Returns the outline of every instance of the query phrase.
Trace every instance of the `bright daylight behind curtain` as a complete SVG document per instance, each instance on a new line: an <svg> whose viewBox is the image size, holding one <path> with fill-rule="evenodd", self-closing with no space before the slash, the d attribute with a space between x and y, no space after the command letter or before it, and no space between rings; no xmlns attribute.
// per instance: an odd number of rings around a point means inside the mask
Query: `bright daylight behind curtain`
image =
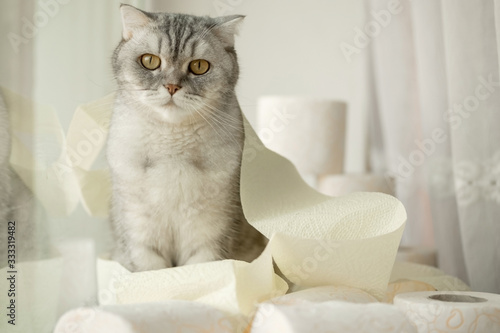
<svg viewBox="0 0 500 333"><path fill-rule="evenodd" d="M372 41L370 61L374 77L372 88L378 102L368 110L380 118L380 134L372 132L372 141L382 142L384 159L390 174L396 177L398 195L407 208L409 216L404 243L414 245L431 244L432 228L440 267L448 273L468 281L474 290L500 293L500 250L497 246L500 238L500 94L497 38L500 34L500 14L498 1L401 1L400 10ZM369 11L387 10L387 1L369 0L366 5ZM379 151L373 150L372 157L376 159Z"/></svg>

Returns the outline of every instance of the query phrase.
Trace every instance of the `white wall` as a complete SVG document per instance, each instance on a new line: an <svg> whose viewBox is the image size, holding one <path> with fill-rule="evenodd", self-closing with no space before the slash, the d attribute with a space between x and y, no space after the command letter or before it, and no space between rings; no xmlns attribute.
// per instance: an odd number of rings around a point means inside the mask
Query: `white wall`
<svg viewBox="0 0 500 333"><path fill-rule="evenodd" d="M214 16L236 14L243 14L247 16L236 47L240 58L241 74L238 90L239 100L245 114L254 125L256 118L255 108L258 95L294 95L333 98L346 101L349 106L346 171L351 172L364 171L365 161L365 121L359 101L362 84L361 79L361 55L354 57L352 63L348 63L341 51L339 46L342 41L352 44L353 28L361 25L363 14L362 1L342 0L213 0L172 0L168 1L150 0L146 9L156 11L165 11Z"/></svg>

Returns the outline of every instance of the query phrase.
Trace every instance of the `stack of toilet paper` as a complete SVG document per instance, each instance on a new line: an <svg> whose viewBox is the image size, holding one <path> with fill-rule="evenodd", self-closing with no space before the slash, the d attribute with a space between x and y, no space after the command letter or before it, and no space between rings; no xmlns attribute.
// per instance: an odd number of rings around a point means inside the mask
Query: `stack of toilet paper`
<svg viewBox="0 0 500 333"><path fill-rule="evenodd" d="M318 333L337 332L352 333L431 333L436 332L449 333L491 333L500 332L500 295L475 292L442 292L436 291L401 293L395 297L394 304L378 303L367 294L355 289L336 287L322 287L295 293L269 300L258 305L251 319L240 317L230 317L220 310L198 303L182 301L173 301L123 306L110 306L76 309L66 314L60 319L54 332L59 333L107 332L140 333L151 333L163 331L174 332L200 332L305 333L313 332Z"/></svg>
<svg viewBox="0 0 500 333"><path fill-rule="evenodd" d="M90 254L81 260L82 267L88 267L94 249L86 243L62 244L60 250L64 254L56 259L19 264L19 289L24 291L20 296L19 313L27 314L16 328L23 332L48 332L59 309L66 309L97 295L100 306L68 311L59 321L54 332L138 332L145 333L162 331L261 332L322 332L333 327L345 332L356 330L362 332L367 323L376 328L394 327L410 331L411 319L404 311L399 315L396 306L378 303L386 299L396 299L399 290L412 290L410 282L436 290L468 290L462 282L421 266L394 264L406 219L404 207L394 197L379 193L357 193L339 197L322 195L305 184L289 161L265 148L249 124L245 122L246 135L241 174L241 201L247 221L268 238L269 243L262 255L251 263L234 260L228 260L143 272L130 272L116 262L102 258L97 261L96 281L92 279L93 269L75 270L82 275L71 282L71 263L86 254ZM109 187L107 170L91 170L74 166L66 171L78 181L79 197L89 214L107 214ZM98 128L106 134L108 123L99 120L111 116L113 95L81 107L75 113L67 138L68 148L75 150L80 142L78 133L89 133ZM93 145L97 153L82 156L79 166L92 166L97 154L105 145L101 139ZM289 285L273 271L276 263L283 275L300 290L285 296ZM314 172L330 172L334 162L318 156L320 168ZM5 279L0 281L0 289L8 290ZM0 331L4 332L6 321L0 321ZM73 292L78 284L85 284L79 292ZM73 206L56 203L67 211ZM325 317L333 315L338 319L334 322ZM16 145L15 151L20 152L22 147ZM388 298L388 285L393 287ZM275 121L273 129L281 129ZM15 154L24 163L22 154ZM0 274L4 276L8 273L3 269ZM270 303L273 310L267 313Z"/></svg>

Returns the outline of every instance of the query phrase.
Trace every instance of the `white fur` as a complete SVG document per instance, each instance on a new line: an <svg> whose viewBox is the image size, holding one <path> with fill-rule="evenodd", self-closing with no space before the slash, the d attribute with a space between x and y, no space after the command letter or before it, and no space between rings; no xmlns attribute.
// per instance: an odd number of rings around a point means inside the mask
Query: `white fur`
<svg viewBox="0 0 500 333"><path fill-rule="evenodd" d="M198 117L180 126L143 116L147 111L142 107L118 102L114 114L108 145L108 157L114 185L112 213L115 224L116 231L127 246L117 247L115 257L131 269L138 270L148 270L201 262L222 259L218 242L221 236L231 232L228 219L228 210L234 209L231 205L234 194L231 189L239 185L234 183L234 173L239 171L241 148L220 149L228 145L227 140L211 127L203 118ZM202 171L193 164L194 160L202 162L206 169ZM151 166L145 169L145 160L150 160Z"/></svg>
<svg viewBox="0 0 500 333"><path fill-rule="evenodd" d="M236 28L242 18L238 16L218 18L200 17L178 14L159 13L151 14L128 8L124 20L127 27L138 18L151 18L151 23L136 30L119 44L113 56L113 67L119 88L112 119L107 150L107 155L112 175L112 198L111 219L117 242L113 257L132 271L141 271L229 258L251 261L259 255L265 244L265 238L244 219L240 200L239 185L240 167L244 138L243 119L234 91L239 73L236 54L233 45ZM137 60L145 53L156 54L161 60L161 67L151 71L143 67ZM189 63L196 59L204 59L210 63L210 70L201 76L189 71ZM168 83L182 87L172 96L167 90Z"/></svg>

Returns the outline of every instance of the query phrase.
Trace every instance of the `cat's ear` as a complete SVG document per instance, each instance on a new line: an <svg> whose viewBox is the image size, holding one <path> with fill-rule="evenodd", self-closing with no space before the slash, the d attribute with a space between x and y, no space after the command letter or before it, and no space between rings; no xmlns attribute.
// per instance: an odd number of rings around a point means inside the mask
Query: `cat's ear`
<svg viewBox="0 0 500 333"><path fill-rule="evenodd" d="M120 8L122 18L123 32L123 39L128 40L133 36L134 31L149 24L151 20L147 13L140 10L130 5L122 4Z"/></svg>
<svg viewBox="0 0 500 333"><path fill-rule="evenodd" d="M235 37L238 33L241 25L245 17L246 16L240 15L233 15L229 16L225 16L216 18L216 25L213 29L214 34L215 34L222 40L226 47L234 47Z"/></svg>

